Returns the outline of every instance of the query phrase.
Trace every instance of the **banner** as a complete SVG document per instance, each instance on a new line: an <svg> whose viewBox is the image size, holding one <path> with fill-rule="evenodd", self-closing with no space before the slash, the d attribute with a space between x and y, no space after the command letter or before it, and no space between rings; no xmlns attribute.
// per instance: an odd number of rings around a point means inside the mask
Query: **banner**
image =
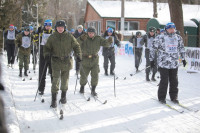
<svg viewBox="0 0 200 133"><path fill-rule="evenodd" d="M133 56L133 44L127 41L122 41L120 42L121 46L119 49L115 44L115 52L116 56L124 55Z"/></svg>
<svg viewBox="0 0 200 133"><path fill-rule="evenodd" d="M118 47L116 46L118 45L114 45L115 51L115 55L118 56L125 56L123 55L131 57L134 55L133 52L133 44L127 41L122 41L120 42L121 46L120 48ZM99 52L99 56L103 55L102 54L102 48L103 50L102 46Z"/></svg>
<svg viewBox="0 0 200 133"><path fill-rule="evenodd" d="M196 72L200 73L200 48L190 47L185 47L186 57L187 64L187 68L188 72Z"/></svg>

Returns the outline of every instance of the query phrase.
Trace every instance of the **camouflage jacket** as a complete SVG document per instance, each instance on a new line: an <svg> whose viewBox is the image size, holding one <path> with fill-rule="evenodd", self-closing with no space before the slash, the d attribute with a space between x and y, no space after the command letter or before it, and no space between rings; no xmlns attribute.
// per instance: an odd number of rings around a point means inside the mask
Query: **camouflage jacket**
<svg viewBox="0 0 200 133"><path fill-rule="evenodd" d="M179 35L174 33L174 34L165 33L161 35L159 35L153 40L152 47L150 50L150 55L151 53L150 60L151 61L153 60L155 51L159 52L158 53L158 66L162 68L173 69L177 68L179 63L179 55L181 59L185 59L185 51L182 37Z"/></svg>
<svg viewBox="0 0 200 133"><path fill-rule="evenodd" d="M22 33L18 34L15 41L16 46L19 47L19 53L26 54L24 55L29 55L31 51L31 43L32 39L30 34L26 36L23 31Z"/></svg>
<svg viewBox="0 0 200 133"><path fill-rule="evenodd" d="M71 52L74 51L76 55L82 58L81 49L79 44L73 35L72 35L66 31L62 33L58 33L56 30L48 39L45 46L44 47L43 52L44 56L50 56L60 58L60 59L71 56Z"/></svg>

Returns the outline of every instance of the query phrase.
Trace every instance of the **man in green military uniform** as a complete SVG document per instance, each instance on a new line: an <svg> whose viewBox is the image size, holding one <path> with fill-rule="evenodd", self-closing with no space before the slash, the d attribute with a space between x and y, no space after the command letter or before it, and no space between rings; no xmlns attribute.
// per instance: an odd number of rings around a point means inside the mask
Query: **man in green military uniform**
<svg viewBox="0 0 200 133"><path fill-rule="evenodd" d="M96 87L98 83L98 74L100 70L99 69L99 58L98 53L100 49L101 46L108 47L111 45L112 41L112 37L105 39L97 35L96 36L96 31L94 27L89 27L87 30L87 34L84 34L82 35L77 39L79 43L81 46L82 54L83 58L81 63L80 76L81 74L80 81L81 88L80 89L80 93L84 93L84 86L85 86L87 82L87 78L90 72L91 72L91 87L92 85L91 93L93 96L97 96L97 94L95 91Z"/></svg>
<svg viewBox="0 0 200 133"><path fill-rule="evenodd" d="M76 39L69 33L65 31L66 27L66 25L64 21L62 20L56 22L56 27L55 25L56 30L48 39L46 45L44 46L43 53L45 58L49 58L46 60L50 60L49 56L50 57L51 57L52 72L53 80L51 90L52 94L52 98L51 107L56 108L57 106L57 95L59 88L60 78L61 80L61 85L60 90L62 90L60 103L65 104L66 102L66 92L68 89L69 72L72 68L72 62L71 51L73 50L75 53L80 63L82 56L80 46Z"/></svg>
<svg viewBox="0 0 200 133"><path fill-rule="evenodd" d="M24 75L27 76L28 76L27 71L29 68L29 62L31 50L30 46L31 44L31 39L30 30L28 26L24 28L24 32L23 32L19 34L18 35L16 38L15 43L17 47L18 45L19 49L18 55L19 61L19 67L20 73L19 71L19 76L22 77L22 70L24 66Z"/></svg>

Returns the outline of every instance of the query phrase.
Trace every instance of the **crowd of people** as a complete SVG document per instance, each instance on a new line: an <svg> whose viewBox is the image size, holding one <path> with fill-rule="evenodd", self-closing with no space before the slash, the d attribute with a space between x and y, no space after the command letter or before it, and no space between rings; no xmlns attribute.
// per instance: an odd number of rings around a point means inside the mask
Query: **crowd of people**
<svg viewBox="0 0 200 133"><path fill-rule="evenodd" d="M19 77L23 77L22 71L24 68L24 76L28 76L28 73L30 61L30 54L32 54L33 69L36 70L36 64L39 63L39 70L38 91L40 95L44 94L46 83L46 74L49 73L51 78L51 88L52 98L51 107L56 108L57 106L57 95L59 90L61 90L61 95L60 102L65 105L66 101L66 95L68 88L69 73L73 66L73 57L74 55L76 75L80 74L80 93L84 95L84 87L88 81L87 79L89 74L91 75L91 95L97 96L96 87L98 84L99 77L98 75L100 70L99 65L99 57L98 53L101 47L103 47L102 53L104 60L103 66L105 71L105 76L111 75L115 75L115 50L114 46L120 47L121 45L116 33L113 28L108 27L104 34L101 36L97 35L96 29L93 27L89 27L85 31L82 25L78 25L76 30L72 29L68 32L65 21L59 19L56 23L54 28L51 19L44 20L44 25L40 27L35 31L34 31L32 26L25 26L20 33L11 23L8 30L4 32L5 42L5 50L7 51L8 67L12 68L16 57L19 62ZM176 32L176 28L174 23L167 23L164 29L157 29L154 27L149 27L148 32L144 35L139 31L130 38L129 42L133 44L133 50L135 61L136 72L140 71L139 67L142 61L142 55L143 49L145 49L146 67L145 69L146 73L146 81L150 81L149 75L152 73L151 80L156 82L155 75L159 70L160 74L160 82L158 90L158 100L162 103L166 103L166 98L168 83L169 81L169 91L170 97L173 102L178 103L178 80L177 75L179 60L179 54L184 66L186 66L184 46L182 37ZM108 71L110 61L110 74Z"/></svg>

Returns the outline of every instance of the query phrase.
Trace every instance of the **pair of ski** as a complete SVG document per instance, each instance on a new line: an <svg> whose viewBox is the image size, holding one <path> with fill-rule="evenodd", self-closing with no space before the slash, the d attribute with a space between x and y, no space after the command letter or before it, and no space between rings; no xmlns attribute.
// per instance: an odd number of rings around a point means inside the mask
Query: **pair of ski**
<svg viewBox="0 0 200 133"><path fill-rule="evenodd" d="M172 101L173 104L180 107L189 111L196 112L200 111L197 109L190 108L180 103L173 103ZM184 110L180 110L176 108L175 107L170 105L171 104L166 103L162 103L162 104L175 111L179 113L184 113ZM159 101L157 99L153 98L152 99ZM170 100L166 99L167 101L172 102Z"/></svg>
<svg viewBox="0 0 200 133"><path fill-rule="evenodd" d="M62 104L59 100L59 106L58 104L59 108L59 113L58 111L58 107L54 108L51 107L51 108L56 116L61 120L64 118L64 111L63 111L65 104ZM45 101L44 96L42 95L40 95L38 96L41 102L44 103ZM48 101L48 102L50 105L52 104Z"/></svg>
<svg viewBox="0 0 200 133"><path fill-rule="evenodd" d="M103 100L105 101L99 99L98 96L91 95L91 96L87 97L83 94L79 94L87 101L90 101L91 98L89 97L91 97L96 101L97 101L102 104L106 104L107 102L107 100Z"/></svg>
<svg viewBox="0 0 200 133"><path fill-rule="evenodd" d="M31 77L25 76L27 77L21 77L22 79L22 81L31 80L32 80L32 77Z"/></svg>

